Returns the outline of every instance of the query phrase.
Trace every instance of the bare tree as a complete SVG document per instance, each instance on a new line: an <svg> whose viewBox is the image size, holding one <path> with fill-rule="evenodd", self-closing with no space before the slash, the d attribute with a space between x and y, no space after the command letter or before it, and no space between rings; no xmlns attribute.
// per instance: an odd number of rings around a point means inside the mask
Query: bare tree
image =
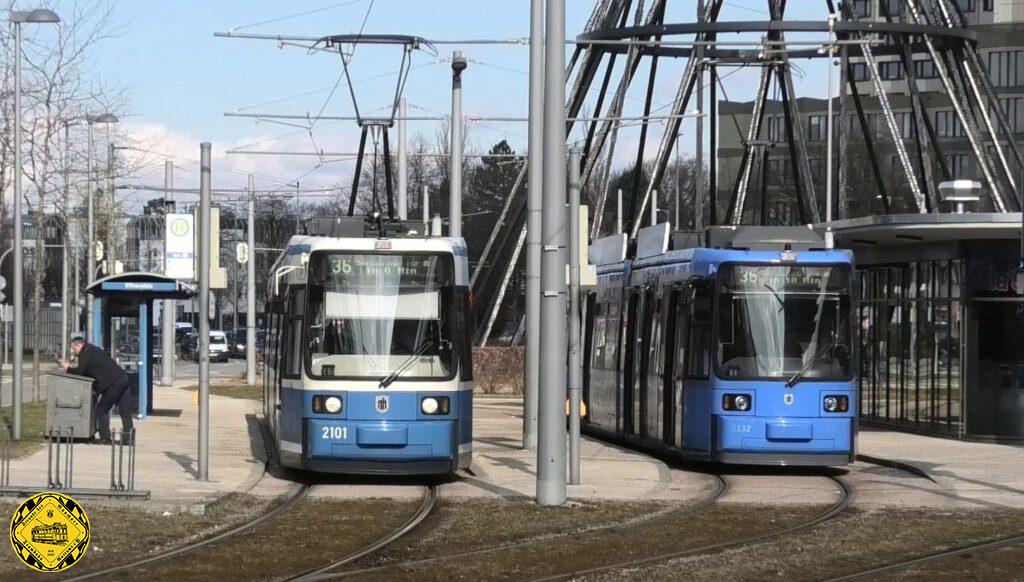
<svg viewBox="0 0 1024 582"><path fill-rule="evenodd" d="M23 55L13 55L8 51L8 63L14 58L24 58L25 68L23 111L25 124L22 128L6 127L5 137L11 141L11 132L21 130L25 136L24 167L30 186L24 193L26 206L34 216L35 236L31 262L33 319L35 324L33 343L33 395L38 398L40 389L40 325L42 318L43 284L46 268L46 254L47 211L68 209L70 188L62 188L62 176L67 176L69 159L60 153L71 149L64 141L69 136L68 125L80 118L96 98L97 90L87 82L89 59L96 45L116 32L111 5L68 2L57 7L63 18L58 26L31 32L46 39L39 42L28 36Z"/></svg>

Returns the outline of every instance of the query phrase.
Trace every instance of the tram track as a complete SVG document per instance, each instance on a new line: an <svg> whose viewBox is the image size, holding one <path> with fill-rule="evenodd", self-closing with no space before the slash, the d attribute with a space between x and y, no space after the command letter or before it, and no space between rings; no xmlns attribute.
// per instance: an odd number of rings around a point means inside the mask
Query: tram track
<svg viewBox="0 0 1024 582"><path fill-rule="evenodd" d="M960 556L967 554L992 551L1005 547L1024 543L1024 534L1016 534L1010 536L985 542L974 543L936 552L926 555L891 563L828 579L822 582L843 582L860 579L879 574L887 573L944 559Z"/></svg>
<svg viewBox="0 0 1024 582"><path fill-rule="evenodd" d="M310 484L300 484L280 503L244 522L210 537L177 547L137 560L128 563L66 579L65 582L77 582L109 577L110 575L131 570L192 552L249 531L274 518L292 509L296 504L305 499L312 488Z"/></svg>
<svg viewBox="0 0 1024 582"><path fill-rule="evenodd" d="M407 568L454 561L545 543L572 536L588 536L600 533L625 530L638 526L699 514L710 508L722 498L729 490L729 482L719 474L710 474L714 482L714 486L708 494L700 498L695 502L673 510L658 513L626 523L615 523L589 529L581 532L577 531L545 536L455 553L448 553L428 558L395 561L390 563L341 571L314 580L338 579L380 572L395 568Z"/></svg>
<svg viewBox="0 0 1024 582"><path fill-rule="evenodd" d="M674 559L711 554L737 547L760 542L809 529L835 518L848 508L853 503L854 493L852 487L837 476L826 476L838 486L839 499L823 511L799 523L755 535L687 549L662 553L657 555L630 559L594 567L538 577L530 579L531 582L545 582L572 579L616 570L654 565Z"/></svg>
<svg viewBox="0 0 1024 582"><path fill-rule="evenodd" d="M422 503L414 514L400 526L369 544L340 558L333 560L326 564L286 578L287 582L300 580L307 581L327 579L333 578L332 570L365 557L376 552L393 543L413 530L424 520L429 516L436 506L438 498L438 485L428 485Z"/></svg>

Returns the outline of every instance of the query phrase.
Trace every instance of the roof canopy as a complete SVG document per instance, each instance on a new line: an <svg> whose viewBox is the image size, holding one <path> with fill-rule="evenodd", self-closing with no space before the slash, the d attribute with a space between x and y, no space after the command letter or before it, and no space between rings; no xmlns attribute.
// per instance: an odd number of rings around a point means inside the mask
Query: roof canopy
<svg viewBox="0 0 1024 582"><path fill-rule="evenodd" d="M196 293L195 285L167 277L161 274L144 272L132 272L111 276L97 280L87 287L86 291L94 296L103 297L137 298L148 299L185 299L193 297Z"/></svg>

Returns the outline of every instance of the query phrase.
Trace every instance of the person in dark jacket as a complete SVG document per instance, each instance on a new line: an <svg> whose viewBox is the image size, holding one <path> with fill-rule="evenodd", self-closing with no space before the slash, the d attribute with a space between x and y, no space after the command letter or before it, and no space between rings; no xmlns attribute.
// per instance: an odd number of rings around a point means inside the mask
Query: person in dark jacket
<svg viewBox="0 0 1024 582"><path fill-rule="evenodd" d="M60 364L66 373L94 378L93 390L98 396L98 402L96 406L96 415L101 444L111 444L110 424L110 410L116 403L122 422L122 427L125 434L131 434L133 427L131 404L131 395L128 378L124 371L104 349L87 343L81 334L74 334L71 339L70 346L79 359L78 365L74 367L64 360L60 359Z"/></svg>

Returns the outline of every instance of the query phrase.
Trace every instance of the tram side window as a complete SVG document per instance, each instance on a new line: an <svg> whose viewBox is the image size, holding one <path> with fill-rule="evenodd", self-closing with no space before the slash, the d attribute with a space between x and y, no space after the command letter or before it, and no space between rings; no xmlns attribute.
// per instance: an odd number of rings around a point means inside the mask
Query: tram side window
<svg viewBox="0 0 1024 582"><path fill-rule="evenodd" d="M706 378L709 373L709 366L711 350L712 312L712 298L710 290L698 288L693 300L690 333L688 371L687 376L697 378Z"/></svg>
<svg viewBox="0 0 1024 582"><path fill-rule="evenodd" d="M622 325L620 318L621 289L616 288L610 291L608 295L607 312L607 319L605 349L605 356L604 369L613 371L618 369L617 360L619 352L618 347Z"/></svg>
<svg viewBox="0 0 1024 582"><path fill-rule="evenodd" d="M591 368L600 368L604 366L605 343L606 333L606 324L605 317L607 309L606 295L606 291L601 291L599 295L591 294L591 302L593 306L592 320L593 324L591 358Z"/></svg>
<svg viewBox="0 0 1024 582"><path fill-rule="evenodd" d="M459 352L459 367L461 375L461 381L473 381L472 353L471 334L467 332L456 333ZM471 330L475 328L474 316L471 310L468 290L461 289L456 292L458 299L458 306L456 319L458 330Z"/></svg>
<svg viewBox="0 0 1024 582"><path fill-rule="evenodd" d="M289 293L287 311L288 319L286 323L287 327L283 349L285 354L285 361L283 375L287 377L297 377L301 376L302 356L302 342L304 321L303 317L305 305L305 288L295 288Z"/></svg>

